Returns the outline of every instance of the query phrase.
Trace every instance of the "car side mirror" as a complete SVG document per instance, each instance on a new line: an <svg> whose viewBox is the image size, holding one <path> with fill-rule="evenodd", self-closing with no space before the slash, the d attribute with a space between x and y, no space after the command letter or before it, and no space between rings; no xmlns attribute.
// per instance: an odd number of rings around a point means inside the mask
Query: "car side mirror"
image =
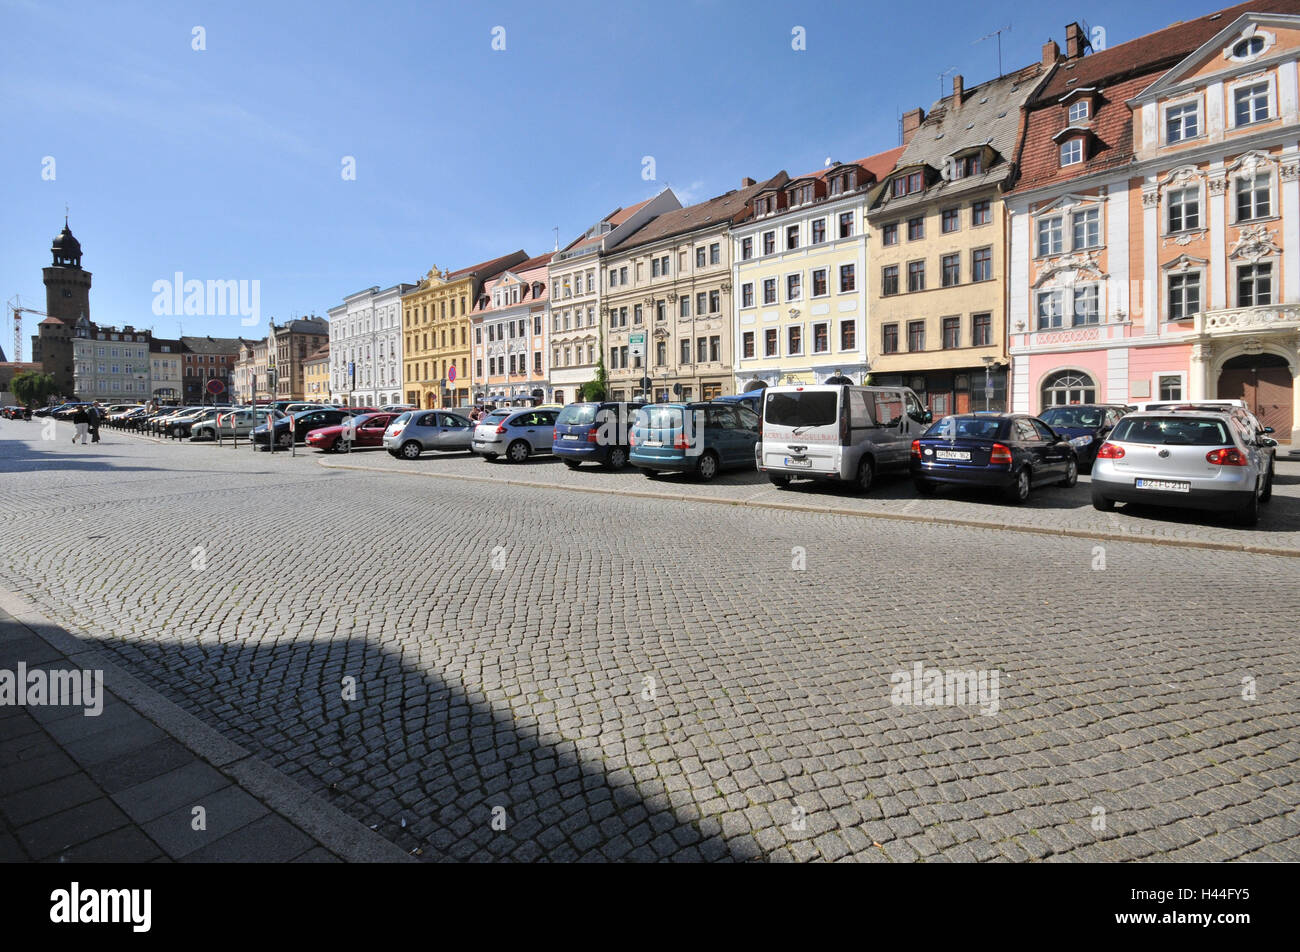
<svg viewBox="0 0 1300 952"><path fill-rule="evenodd" d="M1264 426L1262 432L1266 434L1271 434L1275 432L1274 428L1270 426Z"/></svg>
<svg viewBox="0 0 1300 952"><path fill-rule="evenodd" d="M921 422L925 423L929 423L933 422L933 413L927 409L923 414Z"/></svg>

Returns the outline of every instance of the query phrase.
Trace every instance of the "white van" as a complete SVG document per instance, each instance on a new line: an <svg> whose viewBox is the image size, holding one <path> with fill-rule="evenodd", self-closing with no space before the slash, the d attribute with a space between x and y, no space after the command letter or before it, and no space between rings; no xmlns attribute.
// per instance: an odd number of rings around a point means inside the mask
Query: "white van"
<svg viewBox="0 0 1300 952"><path fill-rule="evenodd" d="M761 438L756 446L756 465L777 487L786 488L794 477L850 482L858 492L868 491L878 471L907 472L911 442L927 428L933 417L909 387L826 384L822 385L767 387L762 404Z"/></svg>

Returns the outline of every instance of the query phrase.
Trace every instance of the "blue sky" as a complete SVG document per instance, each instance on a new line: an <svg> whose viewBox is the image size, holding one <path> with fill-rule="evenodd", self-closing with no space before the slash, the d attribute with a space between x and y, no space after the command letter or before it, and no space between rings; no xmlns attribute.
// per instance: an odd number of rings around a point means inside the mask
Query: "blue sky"
<svg viewBox="0 0 1300 952"><path fill-rule="evenodd" d="M67 204L93 280L90 315L98 322L153 327L158 335L264 333L267 319L324 312L356 289L418 280L432 265L453 270L521 248L536 255L569 240L607 212L672 185L684 202L706 198L784 168L793 174L888 149L898 143L898 113L938 97L941 74L955 67L970 87L997 74L996 41L973 42L1001 26L1006 70L1037 60L1047 38L1064 44L1064 26L1078 17L1104 29L1110 46L1220 5L1195 2L933 3L923 8L860 2L672 2L456 3L404 2L52 3L0 0L0 109L6 141L0 152L0 297L44 309L41 273ZM153 284L179 271L188 279L259 280L261 323L241 329L239 318L155 316ZM643 156L654 156L656 181L642 179ZM795 26L806 29L806 51L791 49ZM355 181L341 176L345 156L355 156ZM505 51L491 49L496 26L504 27ZM192 49L195 26L204 28L206 50ZM46 156L54 158L54 180L41 178ZM13 341L8 320L0 344L8 354Z"/></svg>

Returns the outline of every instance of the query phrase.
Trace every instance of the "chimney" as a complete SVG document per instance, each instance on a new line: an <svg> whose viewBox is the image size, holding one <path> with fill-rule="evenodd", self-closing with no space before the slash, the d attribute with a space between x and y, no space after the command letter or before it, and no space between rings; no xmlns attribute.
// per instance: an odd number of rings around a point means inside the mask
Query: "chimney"
<svg viewBox="0 0 1300 952"><path fill-rule="evenodd" d="M916 131L924 120L925 116L924 110L919 107L902 114L902 145L906 146L909 142L911 137Z"/></svg>
<svg viewBox="0 0 1300 952"><path fill-rule="evenodd" d="M1085 48L1090 49L1090 43L1086 38L1082 28L1077 22L1073 22L1066 26L1066 55L1069 60L1077 59L1083 56Z"/></svg>
<svg viewBox="0 0 1300 952"><path fill-rule="evenodd" d="M953 98L956 105L960 106L963 100L964 90L964 77L960 74L956 74L953 79Z"/></svg>
<svg viewBox="0 0 1300 952"><path fill-rule="evenodd" d="M741 180L741 187L746 188L754 186L756 182L753 178L747 177L743 177Z"/></svg>
<svg viewBox="0 0 1300 952"><path fill-rule="evenodd" d="M1058 44L1054 40L1050 40L1042 46L1042 66L1049 67L1054 65L1060 60L1060 49Z"/></svg>

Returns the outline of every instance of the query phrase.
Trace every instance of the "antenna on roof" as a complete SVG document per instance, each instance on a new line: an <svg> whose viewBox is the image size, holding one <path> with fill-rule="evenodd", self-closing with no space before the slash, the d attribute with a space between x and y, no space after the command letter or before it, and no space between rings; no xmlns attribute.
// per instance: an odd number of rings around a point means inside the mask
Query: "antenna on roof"
<svg viewBox="0 0 1300 952"><path fill-rule="evenodd" d="M939 92L939 97L941 100L944 96L944 81L947 76L956 71L957 67L953 66L938 74Z"/></svg>
<svg viewBox="0 0 1300 952"><path fill-rule="evenodd" d="M998 63L998 77L1003 76L1002 61L1001 35L1005 32L1010 32L1012 27L1009 23L1006 27L994 31L979 38L971 43L974 45L987 39L996 37L997 41Z"/></svg>

